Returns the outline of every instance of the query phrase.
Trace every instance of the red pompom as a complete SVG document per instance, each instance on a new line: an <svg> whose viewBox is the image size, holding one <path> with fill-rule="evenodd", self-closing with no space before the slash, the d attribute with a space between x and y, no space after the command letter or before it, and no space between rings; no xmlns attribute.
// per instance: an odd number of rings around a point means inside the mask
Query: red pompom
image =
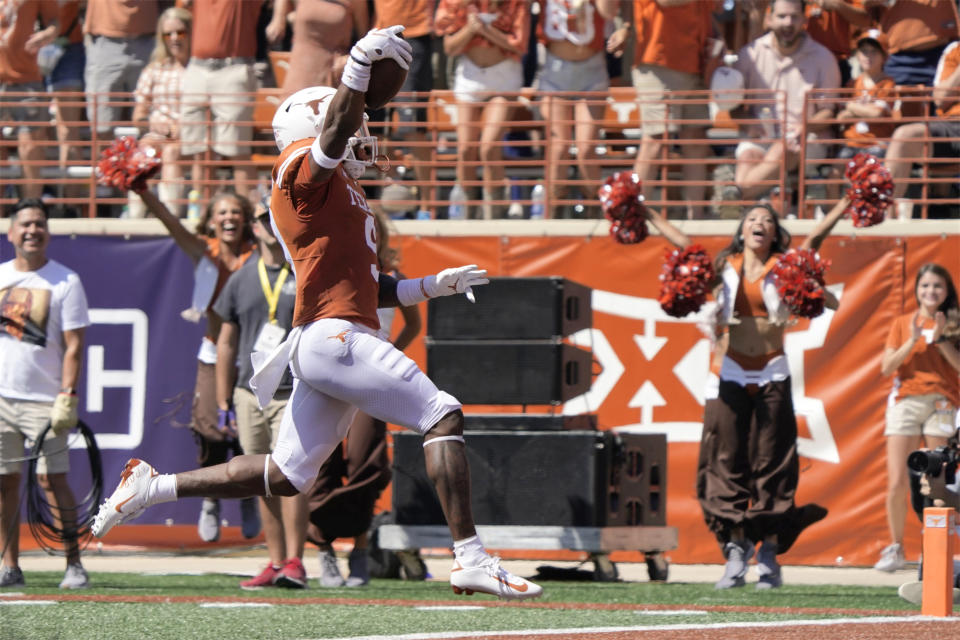
<svg viewBox="0 0 960 640"><path fill-rule="evenodd" d="M845 175L851 184L847 191L847 196L851 202L847 210L855 227L866 227L878 224L884 220L886 211L893 202L893 186L891 174L878 158L866 153L859 153L848 162Z"/></svg>
<svg viewBox="0 0 960 640"><path fill-rule="evenodd" d="M824 272L830 264L829 260L821 259L817 253L811 250L791 250L781 256L771 270L781 299L790 309L794 315L807 318L814 318L822 314L825 305L824 290Z"/></svg>
<svg viewBox="0 0 960 640"><path fill-rule="evenodd" d="M661 287L658 299L663 310L669 315L680 318L698 311L705 301L708 289L715 276L713 265L704 247L698 244L693 244L682 250L667 250L665 260L660 277Z"/></svg>
<svg viewBox="0 0 960 640"><path fill-rule="evenodd" d="M148 146L140 147L132 136L126 136L117 139L109 146L102 151L96 170L98 183L124 190L143 191L146 187L146 181L158 172L161 166L161 161L153 148Z"/></svg>
<svg viewBox="0 0 960 640"><path fill-rule="evenodd" d="M610 232L616 241L626 245L640 242L648 236L645 213L644 198L641 192L641 183L637 174L627 171L621 171L608 178L599 190L598 194L605 217L611 222Z"/></svg>

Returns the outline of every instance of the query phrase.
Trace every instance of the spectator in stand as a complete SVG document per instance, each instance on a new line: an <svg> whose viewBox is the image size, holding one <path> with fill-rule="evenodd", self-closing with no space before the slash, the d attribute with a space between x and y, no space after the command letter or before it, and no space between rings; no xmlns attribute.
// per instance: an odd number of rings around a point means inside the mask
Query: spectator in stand
<svg viewBox="0 0 960 640"><path fill-rule="evenodd" d="M23 198L37 198L41 196L40 167L36 163L44 159L44 149L37 142L48 139L45 126L49 119L45 106L40 106L46 92L37 62L37 53L41 47L52 42L60 32L56 5L35 0L29 0L20 4L12 11L0 12L0 91L6 104L0 110L0 119L20 122L17 132L19 163L26 183L22 185L20 191ZM43 20L48 26L35 32L35 26L42 13ZM27 95L14 97L5 94L11 92L21 92Z"/></svg>
<svg viewBox="0 0 960 640"><path fill-rule="evenodd" d="M288 368L275 395L264 408L260 409L248 383L253 373L251 354L256 351L268 351L282 340L291 329L296 295L294 278L284 258L283 249L272 231L267 203L259 202L255 213L252 230L258 241L259 255L254 255L232 274L214 305L214 311L222 320L217 343L216 381L218 412L236 432L242 449L246 454L269 454L275 446L281 422L293 385L292 375ZM307 521L307 499L303 494L284 497L260 497L259 508L270 562L260 574L240 583L243 589L252 589L273 586L304 588L307 583L306 572L302 563Z"/></svg>
<svg viewBox="0 0 960 640"><path fill-rule="evenodd" d="M392 138L413 142L409 151L415 162L413 168L416 179L421 182L430 180L428 163L432 155L422 123L427 122L426 108L422 105L427 101L429 93L433 88L433 22L436 0L374 0L374 28L380 29L399 24L405 26L404 37L413 47L413 59L399 93L415 92L421 94L414 100L422 106L403 106L395 109L399 125L394 131ZM435 199L435 187L419 187L421 210L429 210L429 201ZM397 95L395 102L411 102L410 98ZM383 118L389 121L389 115L384 112Z"/></svg>
<svg viewBox="0 0 960 640"><path fill-rule="evenodd" d="M855 30L871 27L870 16L863 6L863 0L808 0L805 11L807 19L807 33L814 40L825 46L837 58L841 77L841 86L846 86L851 77L849 58L851 53L850 44L854 37Z"/></svg>
<svg viewBox="0 0 960 640"><path fill-rule="evenodd" d="M191 232L159 199L151 190L146 188L137 192L151 213L162 223L178 246L196 266L192 307L181 314L186 320L198 322L206 315L206 332L197 354L197 367L191 426L199 448L198 463L203 469L226 462L230 455L238 456L243 452L225 417L218 412L216 386L217 341L222 321L212 309L230 274L241 268L254 251L252 226L253 208L247 199L234 193L221 192L214 195L196 223L196 232ZM215 542L220 536L220 500L204 498L198 523L198 535L206 542ZM241 500L242 532L245 538L252 538L259 534L261 526L255 499L251 497Z"/></svg>
<svg viewBox="0 0 960 640"><path fill-rule="evenodd" d="M297 0L293 25L293 38L289 69L283 85L283 95L287 96L301 89L313 86L338 86L345 60L351 46L358 36L367 32L369 24L367 0Z"/></svg>
<svg viewBox="0 0 960 640"><path fill-rule="evenodd" d="M136 104L132 120L141 127L146 126L146 132L141 138L141 142L157 149L163 162L157 188L160 199L170 211L179 214L179 206L176 201L181 194L182 172L180 165L179 134L183 73L190 56L190 45L192 14L184 8L172 7L163 12L158 21L155 48L150 62L141 74L135 93ZM145 209L141 199L135 194L129 194L129 217L143 217Z"/></svg>
<svg viewBox="0 0 960 640"><path fill-rule="evenodd" d="M666 91L686 92L703 89L704 60L712 32L713 3L693 0L634 0L634 21L636 33L633 80L641 103L642 139L634 167L643 184L658 178L656 167L664 147L665 132L681 140L705 139L709 113L706 103L686 103L690 96L681 95L678 102L671 104L664 103ZM710 154L709 147L702 144L682 144L680 154L688 161L681 169L684 181L703 181L707 178L705 158ZM684 186L683 200L689 201L704 201L705 184ZM702 218L704 209L702 204L687 204L687 218ZM699 121L676 125L677 120Z"/></svg>
<svg viewBox="0 0 960 640"><path fill-rule="evenodd" d="M68 434L77 424L77 386L80 374L85 328L90 325L87 301L83 286L76 273L46 256L50 239L47 206L39 199L24 199L14 205L7 236L14 249L13 259L0 264L0 550L0 587L23 587L25 581L19 565L19 517L22 497L19 492L25 441L32 445L49 424L50 429L43 441L43 451L37 463L38 481L50 506L55 526L63 531L63 545L68 567L59 588L76 589L89 587L88 576L81 563L76 527L76 500L67 477L70 465Z"/></svg>
<svg viewBox="0 0 960 640"><path fill-rule="evenodd" d="M927 122L914 122L898 126L894 132L886 157L886 164L893 178L896 213L901 220L912 218L913 202L905 197L907 186L906 182L914 159L923 157L956 158L960 157L960 73L960 41L955 41L946 47L936 69L933 93L934 99L940 119ZM925 137L942 138L946 140L923 141Z"/></svg>
<svg viewBox="0 0 960 640"><path fill-rule="evenodd" d="M183 0L183 6L193 11L192 52L182 78L183 94L181 117L181 154L194 157L192 176L194 183L207 177L201 155L208 150L207 142L209 138L215 159L227 159L232 163L233 177L237 193L246 194L255 186L255 169L247 164L251 154L247 141L252 139L253 98L249 95L256 90L255 60L258 22L263 0ZM268 32L274 39L282 38L286 28L285 2L277 2Z"/></svg>
<svg viewBox="0 0 960 640"><path fill-rule="evenodd" d="M82 92L84 88L84 70L86 57L83 41L83 33L80 2L76 0L68 0L60 2L58 21L58 36L53 41L63 47L61 57L45 79L48 92ZM86 118L83 98L71 97L64 99L55 96L53 100L59 145L59 157L61 169L66 167L68 161L81 159L81 148L80 144L82 127L81 122ZM83 197L87 192L86 185L67 185L63 187L64 197Z"/></svg>
<svg viewBox="0 0 960 640"><path fill-rule="evenodd" d="M340 443L321 468L310 493L310 521L307 537L320 548L321 585L327 587L359 587L367 585L370 579L367 532L371 526L376 501L391 479L386 437L386 423L358 410L349 428L346 440ZM404 324L392 345L402 352L419 334L422 324L418 305L381 308L377 310L380 326L378 336L389 342L395 314L399 307ZM405 277L398 272L397 251L389 246L389 227L383 214L376 214L374 218L377 241L377 255L380 271L401 280ZM331 544L340 537L353 537L354 545L348 559L349 577L343 579Z"/></svg>
<svg viewBox="0 0 960 640"><path fill-rule="evenodd" d="M550 179L552 201L569 197L567 186L559 183L567 179L567 167L563 162L570 157L569 149L572 143L576 145L576 160L581 179L591 183L581 188L581 200L593 200L601 178L601 166L592 163L597 157L596 149L599 127L597 121L602 119L605 107L604 97L576 98L562 92L605 92L610 86L605 50L607 24L617 13L616 0L545 0L536 35L546 50L545 61L540 71L538 90L551 93L544 97L544 107L551 129L549 133L548 166L552 172ZM595 217L601 216L598 208Z"/></svg>
<svg viewBox="0 0 960 640"><path fill-rule="evenodd" d="M779 179L782 165L790 173L797 169L801 144L806 144L806 158L824 158L827 152L826 145L814 143L821 133L832 137L830 120L834 114L833 106L824 102L810 103L808 113L804 114L805 96L816 89L837 89L840 85L840 75L836 60L829 50L809 37L804 28L803 2L799 0L773 0L768 18L769 32L740 50L736 67L743 74L745 90L764 89L771 91L769 95L755 93L750 96L755 99L766 98L771 102L754 104L748 109L738 109L736 115L762 119L766 126L751 125L746 134L746 139L767 138L768 142L741 141L736 150L736 182L744 199L760 198L773 188L767 182ZM774 96L778 89L786 92L786 113L780 112L781 104ZM806 140L802 139L803 131L806 120Z"/></svg>
<svg viewBox="0 0 960 640"><path fill-rule="evenodd" d="M889 329L881 365L881 374L894 377L886 412L887 495L886 499L887 517L891 543L883 549L874 569L890 572L903 568L905 561L903 542L909 484L907 461L909 453L922 446L931 449L947 445L956 430L955 422L960 399L960 356L956 331L960 313L957 291L949 270L936 263L925 263L918 271L914 282L915 311L897 317Z"/></svg>
<svg viewBox="0 0 960 640"><path fill-rule="evenodd" d="M456 171L457 186L470 193L474 191L467 183L476 180L476 164L479 159L483 174L483 219L503 217L505 207L492 205L492 201L505 199L507 188L502 160L503 154L501 143L505 130L503 123L508 120L515 100L492 92L508 93L519 92L524 85L521 58L527 49L530 8L524 0L440 0L435 18L436 33L443 37L444 51L449 56L458 56L453 86L454 95L458 103L457 118L458 161ZM473 217L472 208L468 208L468 217Z"/></svg>
<svg viewBox="0 0 960 640"><path fill-rule="evenodd" d="M878 30L872 29L863 33L856 43L855 56L860 73L852 84L854 96L837 115L837 119L848 123L843 132L846 141L837 154L838 159L847 160L862 152L882 158L885 154L888 140L896 127L892 122L876 122L871 120L878 118L891 118L893 106L897 97L895 82L883 72L887 49L887 37ZM831 178L839 179L843 178L844 165L831 165ZM839 198L840 185L830 185L828 194L831 199Z"/></svg>
<svg viewBox="0 0 960 640"><path fill-rule="evenodd" d="M154 46L154 37L159 12L157 0L88 0L84 24L86 62L84 73L88 119L95 128L98 135L111 139L116 123L130 120L131 112L126 95L107 95L112 92L132 95L140 75L148 61Z"/></svg>
<svg viewBox="0 0 960 640"><path fill-rule="evenodd" d="M889 37L890 54L885 65L885 71L899 85L915 85L932 86L937 65L947 45L960 36L960 18L955 0L898 0L894 3L887 0L863 0L864 6L879 25L880 30Z"/></svg>

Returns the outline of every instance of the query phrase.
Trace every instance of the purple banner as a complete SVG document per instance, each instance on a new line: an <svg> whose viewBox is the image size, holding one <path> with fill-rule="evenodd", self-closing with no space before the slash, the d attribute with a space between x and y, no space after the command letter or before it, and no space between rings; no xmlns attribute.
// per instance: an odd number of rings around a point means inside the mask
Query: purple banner
<svg viewBox="0 0 960 640"><path fill-rule="evenodd" d="M196 467L197 449L189 424L196 369L196 356L206 323L194 324L182 319L179 312L189 306L193 285L193 265L169 237L69 236L54 235L47 255L79 273L89 301L91 325L86 332L82 374L79 382L80 416L96 435L103 462L106 495L116 487L123 466L130 457L142 457L162 472L178 472ZM171 522L181 524L196 522L200 504L199 498L154 507L137 520L138 525ZM72 443L70 479L79 499L90 486L90 472L83 440L77 436ZM240 521L236 501L228 501L221 516L236 524ZM14 253L4 234L0 243L0 255L7 261Z"/></svg>

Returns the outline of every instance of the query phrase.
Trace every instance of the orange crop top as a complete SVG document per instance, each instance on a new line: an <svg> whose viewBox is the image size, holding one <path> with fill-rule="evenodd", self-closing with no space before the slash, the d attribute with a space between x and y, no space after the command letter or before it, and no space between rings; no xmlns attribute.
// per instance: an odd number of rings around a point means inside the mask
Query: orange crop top
<svg viewBox="0 0 960 640"><path fill-rule="evenodd" d="M769 314L763 300L762 287L764 280L763 276L754 282L749 282L743 278L741 273L741 282L736 295L734 309L737 316L742 317L765 317Z"/></svg>

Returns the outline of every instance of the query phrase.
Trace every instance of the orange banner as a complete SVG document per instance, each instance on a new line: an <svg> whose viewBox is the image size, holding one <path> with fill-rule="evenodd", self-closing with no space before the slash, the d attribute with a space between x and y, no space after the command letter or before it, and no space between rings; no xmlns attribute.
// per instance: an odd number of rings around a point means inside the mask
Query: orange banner
<svg viewBox="0 0 960 640"><path fill-rule="evenodd" d="M666 242L658 236L634 246L619 245L604 237L406 237L395 238L406 275L430 274L449 266L475 263L488 269L491 276L561 276L593 288L593 328L571 336L570 341L592 349L596 363L591 391L564 404L564 413L596 412L601 429L624 428L668 434L667 520L679 530L679 547L669 554L674 563L720 562L720 549L704 524L695 495L694 481L709 353L707 342L691 320L678 320L663 313L656 301ZM801 473L797 503L817 502L830 510L827 518L805 532L784 559L788 564L871 565L886 544L884 408L892 379L880 375L880 362L888 329L895 316L915 308L913 277L921 263L932 261L945 265L960 282L960 236L828 238L820 254L833 261L826 278L840 299L840 308L812 321L800 321L789 330L785 347L790 361L800 432ZM908 558L915 559L920 553L919 521L908 513L906 546ZM729 236L696 238L713 256L729 241ZM425 347L421 338L407 352L425 367ZM466 413L517 409L467 406Z"/></svg>

